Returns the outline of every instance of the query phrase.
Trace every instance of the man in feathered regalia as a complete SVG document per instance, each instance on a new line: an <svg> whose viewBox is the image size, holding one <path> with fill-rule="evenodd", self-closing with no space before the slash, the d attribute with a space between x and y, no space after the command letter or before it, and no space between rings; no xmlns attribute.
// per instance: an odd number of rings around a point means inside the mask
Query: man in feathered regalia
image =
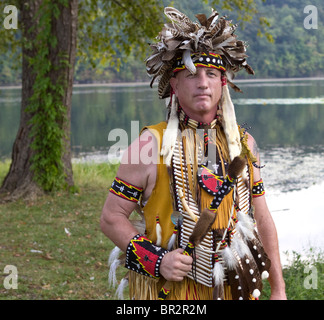
<svg viewBox="0 0 324 320"><path fill-rule="evenodd" d="M151 85L158 80L158 96L166 101L167 121L143 128L140 137L131 144L125 153L103 209L101 224L102 230L116 245L110 256L110 280L116 284L116 268L123 263L129 271L121 281L118 290L120 297L127 282L131 299L171 299L175 300L208 299L258 299L262 291L263 279L269 278L273 299L285 299L285 287L282 275L276 230L266 203L264 185L261 177L259 156L254 139L246 130L237 125L234 107L230 97L229 86L235 90L240 90L233 82L235 73L244 68L250 75L254 73L246 60L246 44L234 35L236 27L214 10L209 18L202 14L196 15L198 22L193 22L184 14L173 8L167 7L164 12L171 22L165 24L155 43L151 44L152 54L146 61L148 74L152 77ZM136 219L129 219L135 209L138 213ZM132 163L132 159L140 159L139 163Z"/></svg>

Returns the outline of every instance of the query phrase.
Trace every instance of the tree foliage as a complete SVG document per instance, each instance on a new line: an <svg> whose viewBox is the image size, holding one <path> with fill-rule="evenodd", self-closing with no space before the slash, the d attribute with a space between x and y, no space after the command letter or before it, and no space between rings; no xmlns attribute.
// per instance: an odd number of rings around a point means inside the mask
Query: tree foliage
<svg viewBox="0 0 324 320"><path fill-rule="evenodd" d="M250 63L256 72L256 76L260 78L273 77L301 77L321 76L324 72L324 30L323 26L324 10L320 0L315 0L311 2L318 10L318 29L308 30L304 28L304 19L308 16L304 12L304 7L309 4L305 1L291 0L283 2L278 0L235 0L227 1L215 0L211 1L177 0L172 1L167 0L133 1L129 0L109 1L79 0L77 63L75 67L75 81L84 83L97 82L112 82L143 81L148 80L145 69L144 60L149 51L148 43L154 39L164 22L163 7L171 4L180 10L188 14L190 18L195 19L194 13L201 12L210 14L210 7L214 7L222 14L226 14L235 22L239 22L240 26L236 33L249 44L248 53ZM3 40L0 44L0 84L19 84L21 74L19 66L19 34L13 30L0 29Z"/></svg>
<svg viewBox="0 0 324 320"><path fill-rule="evenodd" d="M77 57L76 70L76 81L84 82L103 81L133 81L147 79L143 62L149 51L148 43L155 38L165 21L163 10L164 6L172 5L184 12L191 18L195 20L194 13L203 12L209 15L211 6L222 13L231 13L238 12L235 17L236 20L246 24L258 15L258 3L266 0L230 0L226 1L220 0L203 0L199 1L191 0L114 0L108 1L98 0L79 0ZM20 82L20 58L21 36L19 31L0 29L0 35L4 40L0 45L0 84L16 84ZM257 31L269 38L270 36L267 30L267 19L261 14L257 24ZM16 0L12 4L18 4Z"/></svg>

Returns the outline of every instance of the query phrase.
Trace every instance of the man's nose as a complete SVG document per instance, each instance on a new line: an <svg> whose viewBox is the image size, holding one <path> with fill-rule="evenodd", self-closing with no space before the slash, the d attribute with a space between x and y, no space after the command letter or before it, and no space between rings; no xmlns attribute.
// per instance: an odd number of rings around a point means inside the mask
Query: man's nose
<svg viewBox="0 0 324 320"><path fill-rule="evenodd" d="M197 82L197 84L198 88L203 89L207 89L208 87L208 80L207 76L205 72L202 71L198 73Z"/></svg>

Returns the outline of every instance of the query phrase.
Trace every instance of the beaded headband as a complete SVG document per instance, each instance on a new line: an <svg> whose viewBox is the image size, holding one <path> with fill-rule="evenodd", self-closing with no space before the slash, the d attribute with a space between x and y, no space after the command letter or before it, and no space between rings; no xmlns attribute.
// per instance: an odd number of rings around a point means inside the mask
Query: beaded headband
<svg viewBox="0 0 324 320"><path fill-rule="evenodd" d="M220 55L211 52L209 53L197 53L191 54L191 58L195 67L205 67L217 69L224 72L226 71L223 61ZM181 56L176 61L173 67L173 72L175 73L183 70L187 68Z"/></svg>

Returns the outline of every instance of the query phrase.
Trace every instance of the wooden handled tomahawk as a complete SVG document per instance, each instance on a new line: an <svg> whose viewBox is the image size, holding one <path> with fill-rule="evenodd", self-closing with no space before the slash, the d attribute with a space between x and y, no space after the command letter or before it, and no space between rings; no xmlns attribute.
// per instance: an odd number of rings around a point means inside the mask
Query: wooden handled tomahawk
<svg viewBox="0 0 324 320"><path fill-rule="evenodd" d="M217 209L220 205L219 196L221 195L223 200L224 196L229 193L234 184L234 180L239 176L243 169L246 163L242 157L235 157L229 166L228 174L225 180L211 204L209 208L205 208L202 212L199 219L196 224L194 228L192 233L189 238L189 241L182 254L188 255L188 256L192 255L193 251L196 246L200 244L214 222L216 218ZM171 286L171 281L166 281L166 282L159 292L158 299L161 300L165 300L170 292ZM217 198L217 201L214 200ZM219 203L216 205L215 203Z"/></svg>

